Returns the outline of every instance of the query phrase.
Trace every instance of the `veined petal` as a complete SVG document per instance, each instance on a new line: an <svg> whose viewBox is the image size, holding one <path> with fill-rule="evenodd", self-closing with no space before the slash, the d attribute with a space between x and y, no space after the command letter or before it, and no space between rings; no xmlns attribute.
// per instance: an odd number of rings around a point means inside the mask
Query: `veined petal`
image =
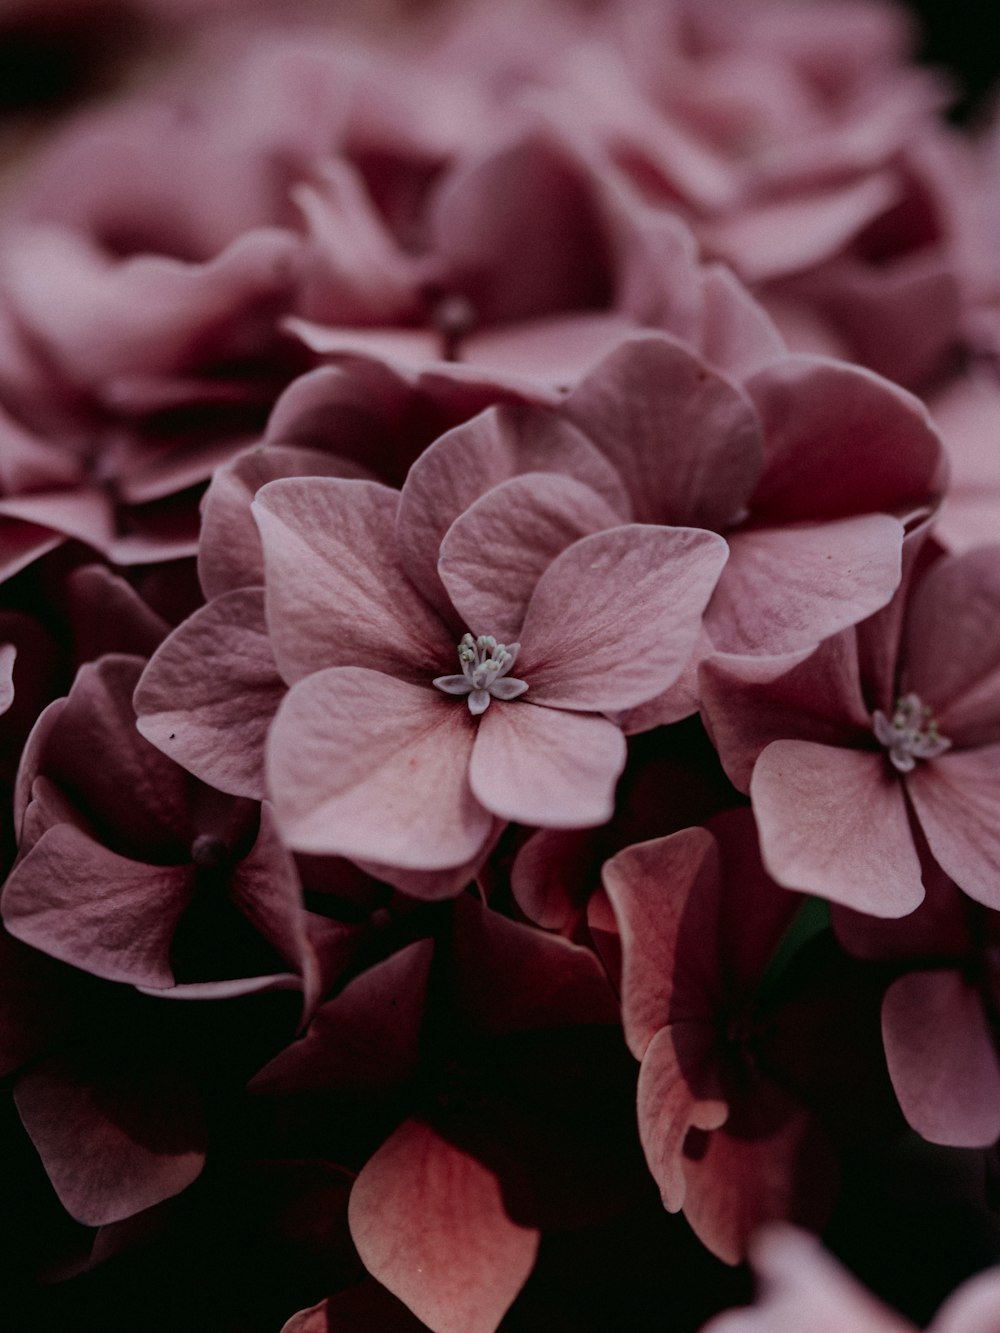
<svg viewBox="0 0 1000 1333"><path fill-rule="evenodd" d="M701 628L702 614L727 556L726 543L715 534L695 529L624 525L580 539L561 554L543 573L530 600L521 637L523 645L517 665L518 675L528 681L532 701L574 710L610 712L632 707L663 692L681 674L690 658Z"/></svg>
<svg viewBox="0 0 1000 1333"><path fill-rule="evenodd" d="M496 704L480 717L469 772L472 790L485 807L501 817L531 825L562 828L588 827L606 822L613 813L614 787L626 761L626 744L621 731L608 720L522 703Z"/></svg>
<svg viewBox="0 0 1000 1333"><path fill-rule="evenodd" d="M327 667L362 666L419 679L450 659L454 638L429 605L419 596L404 573L398 557L394 533L399 494L377 482L323 478L295 478L271 482L260 491L253 505L264 547L267 615L275 661L289 685Z"/></svg>
<svg viewBox="0 0 1000 1333"><path fill-rule="evenodd" d="M901 780L887 773L886 759L881 752L854 750L796 740L778 740L767 746L756 763L750 788L766 868L780 884L882 917L901 917L916 909L924 895L918 856L910 833Z"/></svg>
<svg viewBox="0 0 1000 1333"><path fill-rule="evenodd" d="M456 610L467 626L484 627L500 639L514 639L520 630L532 594L543 572L559 554L583 536L619 525L622 518L596 491L570 477L549 473L527 473L495 486L456 519L442 540L438 572Z"/></svg>
<svg viewBox="0 0 1000 1333"><path fill-rule="evenodd" d="M268 779L281 832L296 851L345 856L417 870L441 869L472 860L490 837L494 822L469 789L468 767L476 729L468 709L429 687L418 687L365 668L331 668L308 677L290 690L273 724L267 747Z"/></svg>

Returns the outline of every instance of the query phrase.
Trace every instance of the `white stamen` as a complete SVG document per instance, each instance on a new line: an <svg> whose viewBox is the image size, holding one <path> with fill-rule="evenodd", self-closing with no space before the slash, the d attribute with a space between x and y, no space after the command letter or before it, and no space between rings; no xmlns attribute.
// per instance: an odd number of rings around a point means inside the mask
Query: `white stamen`
<svg viewBox="0 0 1000 1333"><path fill-rule="evenodd" d="M940 735L932 712L916 694L911 693L898 698L891 720L880 710L875 710L873 717L873 730L876 737L888 751L890 761L899 772L906 773L913 771L918 759L925 760L935 758L951 748L952 741Z"/></svg>
<svg viewBox="0 0 1000 1333"><path fill-rule="evenodd" d="M446 693L458 696L467 696L469 709L475 716L485 712L493 698L510 700L518 697L528 689L528 684L508 675L520 649L520 643L500 644L493 635L482 635L475 639L467 632L458 646L457 651L463 674L437 677L433 682L436 687Z"/></svg>

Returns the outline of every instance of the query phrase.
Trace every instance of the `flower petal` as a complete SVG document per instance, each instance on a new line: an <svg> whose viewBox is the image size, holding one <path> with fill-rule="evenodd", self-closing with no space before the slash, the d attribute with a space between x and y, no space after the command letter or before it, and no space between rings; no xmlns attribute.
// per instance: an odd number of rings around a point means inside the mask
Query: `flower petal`
<svg viewBox="0 0 1000 1333"><path fill-rule="evenodd" d="M466 770L476 733L465 702L362 668L331 668L300 681L285 698L272 728L267 747L268 780L282 833L294 850L387 863L415 870L441 869L469 861L482 849L494 826L491 817L473 795Z"/></svg>
<svg viewBox="0 0 1000 1333"><path fill-rule="evenodd" d="M563 828L587 827L605 823L613 814L615 785L625 765L626 743L621 731L606 719L539 707L523 701L492 706L480 718L468 776L475 796L489 810L502 818L536 826Z"/></svg>
<svg viewBox="0 0 1000 1333"><path fill-rule="evenodd" d="M476 633L488 633L509 642L518 636L529 601L540 577L552 560L580 537L619 525L621 518L610 505L587 486L567 476L544 473L526 473L495 486L454 521L441 544L438 572L453 605L464 621Z"/></svg>
<svg viewBox="0 0 1000 1333"><path fill-rule="evenodd" d="M783 654L811 647L831 635L862 620L886 604L899 585L903 527L896 519L878 513L831 522L759 529L729 534L730 558L706 615L706 629L714 645L722 652L738 654Z"/></svg>
<svg viewBox="0 0 1000 1333"><path fill-rule="evenodd" d="M452 636L405 575L397 553L394 532L399 493L375 482L326 478L293 478L271 482L260 491L253 505L265 553L267 615L275 661L289 685L327 667L360 666L411 676L440 674L441 667L451 663L454 646Z"/></svg>
<svg viewBox="0 0 1000 1333"><path fill-rule="evenodd" d="M724 530L740 520L761 473L763 453L759 422L746 396L687 348L661 335L635 334L619 346L568 397L565 408L568 418L589 436L617 467L628 489L637 521L682 524Z"/></svg>
<svg viewBox="0 0 1000 1333"><path fill-rule="evenodd" d="M901 782L889 773L882 753L852 750L796 740L778 740L767 746L756 763L750 789L766 868L780 884L882 917L900 917L917 908L924 895L919 862L908 824Z"/></svg>
<svg viewBox="0 0 1000 1333"><path fill-rule="evenodd" d="M1000 1065L979 988L969 983L957 969L915 971L895 980L886 992L881 1015L887 1065L901 1109L909 1124L927 1141L957 1147L985 1147L993 1144L1000 1135Z"/></svg>
<svg viewBox="0 0 1000 1333"><path fill-rule="evenodd" d="M364 1166L353 1188L348 1208L351 1234L365 1267L437 1333L493 1333L533 1268L538 1244L538 1231L513 1224L504 1210L498 1180L487 1168L440 1137L430 1126L408 1119Z"/></svg>
<svg viewBox="0 0 1000 1333"><path fill-rule="evenodd" d="M286 688L274 664L264 614L264 595L261 589L244 589L221 595L180 625L164 642L141 675L134 697L139 733L199 778L226 792L258 799L264 797L263 750L266 735Z"/></svg>
<svg viewBox="0 0 1000 1333"><path fill-rule="evenodd" d="M695 529L624 525L580 539L556 558L543 573L530 600L521 636L523 646L517 665L518 675L528 681L531 700L556 707L590 711L615 711L637 705L663 692L684 671L698 638L704 610L726 557L726 543L717 535Z"/></svg>

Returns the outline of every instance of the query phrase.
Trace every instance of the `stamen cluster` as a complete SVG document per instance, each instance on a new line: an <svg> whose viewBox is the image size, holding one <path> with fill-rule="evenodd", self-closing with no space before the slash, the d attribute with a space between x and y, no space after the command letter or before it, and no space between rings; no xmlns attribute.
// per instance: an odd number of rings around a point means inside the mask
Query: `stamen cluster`
<svg viewBox="0 0 1000 1333"><path fill-rule="evenodd" d="M434 679L433 684L445 693L468 697L469 710L475 716L485 712L493 697L504 700L513 700L527 691L528 682L508 676L520 650L520 643L502 644L493 635L481 635L474 639L470 633L465 633L457 648L463 674L442 676Z"/></svg>
<svg viewBox="0 0 1000 1333"><path fill-rule="evenodd" d="M890 761L899 772L906 773L913 771L918 759L927 760L939 756L951 747L952 742L939 734L937 723L932 712L914 692L898 697L891 721L882 710L875 710L873 717L873 731L880 743L888 749Z"/></svg>

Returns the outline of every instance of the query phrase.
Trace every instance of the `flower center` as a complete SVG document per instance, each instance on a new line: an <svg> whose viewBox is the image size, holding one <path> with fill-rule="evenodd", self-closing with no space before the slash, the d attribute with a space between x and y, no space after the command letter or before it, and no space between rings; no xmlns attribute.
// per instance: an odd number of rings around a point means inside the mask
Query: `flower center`
<svg viewBox="0 0 1000 1333"><path fill-rule="evenodd" d="M492 699L511 700L524 693L528 688L527 682L508 676L520 649L520 643L500 644L493 635L481 635L475 638L466 632L457 648L462 674L442 676L434 679L433 684L445 693L458 696L467 696L470 712L476 716L486 711Z"/></svg>
<svg viewBox="0 0 1000 1333"><path fill-rule="evenodd" d="M939 756L951 747L952 741L940 735L932 712L916 694L911 693L898 698L891 720L880 710L875 710L873 717L873 730L876 737L888 751L891 762L898 771L905 773L913 770L918 759L929 759Z"/></svg>

